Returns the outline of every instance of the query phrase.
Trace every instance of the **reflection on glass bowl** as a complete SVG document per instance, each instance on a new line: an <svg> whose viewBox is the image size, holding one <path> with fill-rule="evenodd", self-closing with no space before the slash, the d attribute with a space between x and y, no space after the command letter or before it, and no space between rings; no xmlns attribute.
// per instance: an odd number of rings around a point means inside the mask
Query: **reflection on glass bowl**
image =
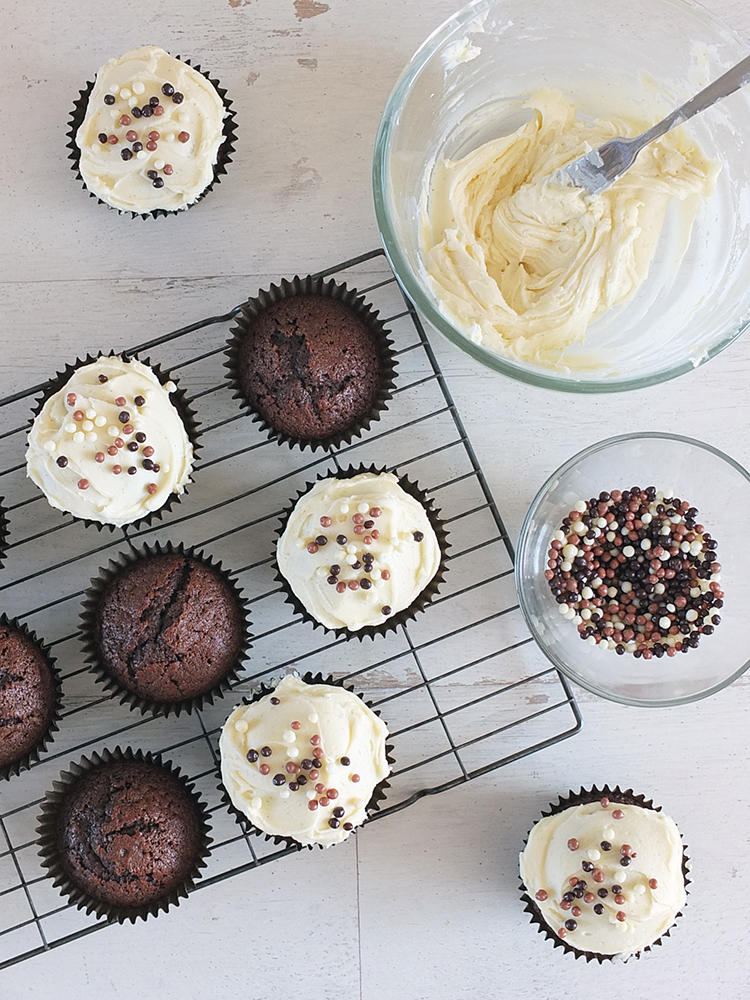
<svg viewBox="0 0 750 1000"><path fill-rule="evenodd" d="M524 102L541 87L557 89L593 115L666 113L750 53L750 47L712 14L685 0L631 0L625 5L589 0L574 0L562 5L555 0L478 0L453 16L422 45L399 79L382 116L374 153L373 186L376 214L386 253L405 291L431 326L484 365L521 381L574 392L614 391L651 385L684 373L719 353L750 325L750 94L747 87L683 126L702 151L722 164L714 193L702 203L684 256L684 219L670 207L650 273L633 297L598 319L589 329L585 344L568 349L566 356L577 370L514 360L471 340L448 319L424 275L419 244L420 207L436 157L460 157L487 140L512 133L530 116Z"/></svg>
<svg viewBox="0 0 750 1000"><path fill-rule="evenodd" d="M520 605L530 630L544 653L566 676L596 694L613 701L642 706L667 706L695 701L719 691L740 676L750 664L750 638L747 610L750 605L750 567L747 526L742 514L750 505L750 474L736 462L709 445L687 438L663 433L645 432L606 439L575 455L548 479L530 506L521 529L516 568L516 584ZM700 522L718 543L724 605L721 611L721 622L712 635L703 636L699 646L677 656L645 659L582 642L575 625L564 618L544 576L552 536L575 503L614 490L629 490L635 485L671 491L698 509Z"/></svg>

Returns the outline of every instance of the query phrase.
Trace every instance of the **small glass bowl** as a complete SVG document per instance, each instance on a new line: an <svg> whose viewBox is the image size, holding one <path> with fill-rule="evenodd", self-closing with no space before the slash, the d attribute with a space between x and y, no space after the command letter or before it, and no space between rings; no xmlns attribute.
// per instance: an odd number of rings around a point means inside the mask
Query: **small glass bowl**
<svg viewBox="0 0 750 1000"><path fill-rule="evenodd" d="M750 637L746 616L750 601L750 560L748 556L748 529L744 514L750 507L750 474L739 464L710 445L681 436L657 432L643 432L608 438L575 455L550 477L531 504L522 526L516 563L516 584L519 602L530 631L546 656L569 678L600 697L630 705L656 708L687 703L712 695L737 679L750 665ZM667 489L699 510L698 520L718 543L717 559L721 564L721 587L725 594L720 623L712 635L703 636L699 646L677 656L645 659L582 642L575 625L562 617L544 575L552 536L575 503L612 490L629 490L633 486Z"/></svg>
<svg viewBox="0 0 750 1000"><path fill-rule="evenodd" d="M475 0L439 27L419 48L396 84L384 110L376 139L373 163L373 196L379 229L388 259L404 290L430 325L484 366L523 382L569 392L612 392L653 385L692 370L731 344L750 324L750 217L746 210L750 189L750 93L745 87L683 125L707 156L722 166L713 194L701 204L684 256L685 222L675 202L669 207L649 274L634 295L590 325L584 344L570 346L555 367L517 360L474 342L447 317L430 286L422 262L419 233L426 193L436 158L459 158L488 141L515 132L531 115L526 103L533 92L546 87L563 92L588 114L600 116L622 113L648 118L665 115L750 53L750 46L714 15L690 0L629 0L626 4L596 0Z"/></svg>

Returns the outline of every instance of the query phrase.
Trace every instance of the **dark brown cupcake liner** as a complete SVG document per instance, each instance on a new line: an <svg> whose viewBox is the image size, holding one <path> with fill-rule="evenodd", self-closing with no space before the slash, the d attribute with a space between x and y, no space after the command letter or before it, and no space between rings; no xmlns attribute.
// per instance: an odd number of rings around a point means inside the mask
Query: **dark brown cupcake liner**
<svg viewBox="0 0 750 1000"><path fill-rule="evenodd" d="M86 662L91 666L97 680L102 683L105 691L120 696L120 704L127 704L130 709L159 716L178 716L183 712L188 714L214 703L214 698L221 698L238 682L243 663L251 647L249 608L238 583L229 570L202 550L168 542L162 543L156 541L153 546L144 544L140 549L121 552L116 559L111 559L108 567L100 569L98 576L93 579L82 603L81 620L82 635L81 640ZM165 554L178 554L195 560L213 569L230 587L241 616L240 645L235 664L219 682L203 694L175 702L162 702L141 697L125 688L111 675L99 657L94 635L98 602L106 587L126 568L150 557Z"/></svg>
<svg viewBox="0 0 750 1000"><path fill-rule="evenodd" d="M79 369L107 357L119 357L126 361L135 359L150 368L162 386L169 381L174 381L168 371L164 371L158 363L152 363L149 358L141 358L135 353L124 351L110 351L75 359L75 363L66 365L62 372L58 372L50 379L41 396L36 399L32 409L32 421L38 416L47 400L56 393L64 388L74 373ZM139 529L150 526L154 520L159 520L189 493L186 485L181 493L172 492L161 507L121 526L80 517L68 511L62 511L53 506L62 516L67 513L76 521L88 527L95 527L98 531L106 528L113 532L117 528ZM193 459L188 482L192 482L198 463L198 454L201 448L199 424L196 419L195 411L187 400L186 392L178 386L168 397L177 410L193 449Z"/></svg>
<svg viewBox="0 0 750 1000"><path fill-rule="evenodd" d="M8 779L32 767L40 758L54 739L54 733L58 731L61 718L62 698L62 679L54 657L50 653L50 647L44 642L23 622L2 613L0 617L0 625L17 630L26 636L42 654L49 668L52 678L55 694L55 705L49 726L37 744L30 750L15 761L5 765L0 765L0 780Z"/></svg>
<svg viewBox="0 0 750 1000"><path fill-rule="evenodd" d="M53 789L47 792L38 817L38 846L42 864L53 883L77 908L114 922L123 923L129 919L134 924L139 918L143 920L179 905L181 899L186 897L202 874L201 869L205 868L212 841L207 806L195 788L170 761L163 761L161 754L153 754L128 747L123 750L118 746L113 750L103 749L101 753L93 752L90 758L83 757L77 762L70 762L68 771L61 772L59 779L53 782ZM199 809L201 830L201 845L192 870L183 882L160 898L138 907L118 906L96 899L74 883L64 869L57 844L56 829L59 808L81 776L104 764L119 761L135 761L153 764L162 768L178 779Z"/></svg>
<svg viewBox="0 0 750 1000"><path fill-rule="evenodd" d="M657 946L661 946L663 938L668 937L682 914L681 910L676 913L674 923L662 935L649 945L629 956L621 958L616 954L604 954L579 949L561 937L547 924L528 889L520 879L521 900L526 904L523 911L530 915L530 922L537 925L537 931L541 933L557 947L577 958L585 958L586 962L597 961L600 965L607 961L621 961L623 964L631 959L638 959ZM619 786L610 787L606 784L601 787L593 786L589 789L580 788L578 792L570 790L566 796L560 796L556 804L550 804L549 810L541 810L541 818L561 813L568 808L599 801L605 796L612 803L636 806L658 812L662 811L662 806L654 806L653 800L635 794L632 789L621 790ZM686 892L689 893L689 859L686 846L683 840L682 870ZM528 840L528 835L524 842L524 847Z"/></svg>
<svg viewBox="0 0 750 1000"><path fill-rule="evenodd" d="M233 816L245 834L261 837L266 841L298 851L317 848L326 849L326 844L301 844L292 837L269 834L253 824L245 814L234 805L221 779L221 762L217 769L218 786L224 805ZM324 675L320 672L300 674L301 681L311 685L322 684L340 687L356 695L376 715L380 717L380 710L375 708L351 685L330 675ZM353 829L343 843L358 832L381 807L386 798L390 783L387 777L376 784L365 808L368 817L361 824ZM240 705L250 705L273 693L276 688L276 684L262 683L251 694L243 697ZM392 754L393 745L387 742L385 746L386 758L392 773L395 760Z"/></svg>
<svg viewBox="0 0 750 1000"><path fill-rule="evenodd" d="M147 213L141 213L119 209L105 202L87 188L80 172L80 149L76 142L76 134L86 116L89 99L94 87L95 81L89 81L74 102L67 133L69 140L66 145L71 151L68 157L72 162L71 167L84 190L101 205L120 214L143 219L182 215L203 200L216 184L221 182L221 175L226 173L227 164L232 162L231 154L235 152L237 125L235 121L236 113L232 108L232 101L226 97L226 91L198 65L192 65L190 60L175 56L180 60L205 77L217 91L227 113L224 119L222 128L223 140L217 151L217 161L213 167L213 179L195 201L183 209L172 211L157 209Z"/></svg>
<svg viewBox="0 0 750 1000"><path fill-rule="evenodd" d="M9 532L9 524L4 505L5 501L5 497L0 497L0 569L2 569L7 551L7 540Z"/></svg>
<svg viewBox="0 0 750 1000"><path fill-rule="evenodd" d="M332 629L315 619L294 592L290 584L282 574L274 553L275 580L281 584L285 600L307 622L337 637L356 638L360 640L395 632L398 627L415 618L433 601L444 581L449 558L447 550L451 547L446 530L439 516L441 512L432 506L433 502L417 484L394 470L399 486L422 506L436 535L441 554L441 558L437 571L431 580L408 607L384 619L383 624L375 626L365 626L358 630L350 630L345 627ZM329 478L346 479L365 473L380 474L386 471L385 467L359 465L331 473L318 475L316 483ZM316 484L308 482L283 513L277 535L281 539L290 516L300 500Z"/></svg>
<svg viewBox="0 0 750 1000"><path fill-rule="evenodd" d="M229 384L235 398L272 441L301 449L336 448L350 444L353 439L361 437L388 407L394 389L397 364L393 345L388 331L373 308L357 290L321 277L307 276L303 278L296 276L291 280L282 279L279 285L272 284L268 290L261 290L255 298L248 299L235 319L226 353L228 359L225 363ZM248 326L254 318L276 302L299 295L317 295L336 299L348 306L368 327L374 335L382 366L382 380L371 411L342 431L322 439L310 439L295 437L276 428L261 415L246 398L242 389L238 370L240 346Z"/></svg>

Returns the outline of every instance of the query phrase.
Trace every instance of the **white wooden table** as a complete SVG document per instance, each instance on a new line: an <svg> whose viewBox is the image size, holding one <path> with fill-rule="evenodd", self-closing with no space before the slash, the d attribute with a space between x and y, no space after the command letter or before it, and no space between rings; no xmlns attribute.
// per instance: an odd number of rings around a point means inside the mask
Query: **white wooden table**
<svg viewBox="0 0 750 1000"><path fill-rule="evenodd" d="M82 1000L242 996L251 1000L396 997L400 1000L556 996L562 992L618 999L647 993L672 1000L696 997L737 999L750 989L750 951L744 919L750 885L750 806L746 763L750 755L750 680L744 677L716 697L684 708L648 711L619 707L578 691L585 727L577 737L367 827L341 849L297 854L197 893L176 910L155 920L106 930L0 972L0 997L9 1000L45 995ZM378 245L370 188L371 153L379 117L394 81L418 44L457 7L456 0L294 0L185 0L178 8L137 1L114 7L88 1L12 5L5 1L0 32L2 79L0 230L0 396L44 379L76 354L131 345L234 305L273 280L335 264ZM569 786L619 782L655 797L678 822L689 846L694 881L686 914L666 946L641 962L597 967L561 955L531 929L518 901L517 855L525 833L541 809ZM65 159L66 122L74 95L108 57L148 42L198 61L225 85L237 111L240 141L228 175L204 203L180 218L148 222L122 220L81 193ZM574 398L529 388L489 373L434 336L434 346L513 539L537 486L570 453L617 430L643 427L699 436L750 466L747 392L750 339L742 339L707 366L673 383L620 396ZM713 0L711 7L750 40L750 10L745 0Z"/></svg>

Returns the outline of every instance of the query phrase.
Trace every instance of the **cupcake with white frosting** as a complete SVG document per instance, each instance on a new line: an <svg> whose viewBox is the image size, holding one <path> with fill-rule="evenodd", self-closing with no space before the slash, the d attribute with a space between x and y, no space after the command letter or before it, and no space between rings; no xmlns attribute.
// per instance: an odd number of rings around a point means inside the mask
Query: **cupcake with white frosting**
<svg viewBox="0 0 750 1000"><path fill-rule="evenodd" d="M380 806L391 768L386 741L389 732L384 722L359 696L342 685L317 675L304 678L291 674L283 678L274 690L236 708L223 726L220 741L222 783L236 812L253 828L276 840L298 845L328 847L343 841Z"/></svg>
<svg viewBox="0 0 750 1000"><path fill-rule="evenodd" d="M646 798L606 786L569 794L541 818L531 830L519 861L526 909L547 937L568 951L589 961L639 956L667 936L686 903L687 861L681 835L674 821Z"/></svg>
<svg viewBox="0 0 750 1000"><path fill-rule="evenodd" d="M87 86L76 103L70 125L73 166L87 191L101 202L122 212L145 217L172 214L188 208L205 196L230 161L235 131L234 114L223 90L204 73L156 46L143 46L111 59L99 70L94 83Z"/></svg>
<svg viewBox="0 0 750 1000"><path fill-rule="evenodd" d="M284 520L276 550L276 564L289 602L309 621L340 634L370 637L391 630L425 608L436 594L445 574L446 533L432 503L418 487L406 478L372 468L367 471L352 469L319 480L302 493Z"/></svg>
<svg viewBox="0 0 750 1000"><path fill-rule="evenodd" d="M160 378L159 371L137 360L112 355L77 363L55 378L40 401L29 435L26 457L27 475L43 492L52 506L87 522L115 527L133 524L162 511L184 492L193 468L196 430L192 415L174 381Z"/></svg>

